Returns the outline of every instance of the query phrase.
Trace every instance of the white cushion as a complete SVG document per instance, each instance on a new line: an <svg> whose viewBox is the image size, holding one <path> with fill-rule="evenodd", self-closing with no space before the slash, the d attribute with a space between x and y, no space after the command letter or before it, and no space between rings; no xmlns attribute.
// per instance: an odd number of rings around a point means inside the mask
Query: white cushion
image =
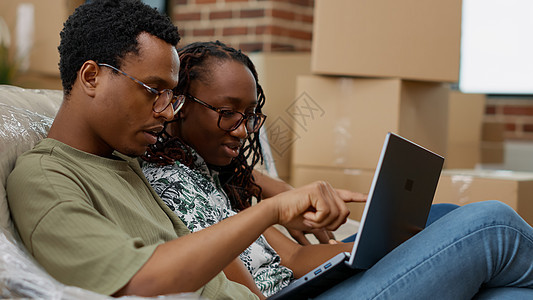
<svg viewBox="0 0 533 300"><path fill-rule="evenodd" d="M40 140L46 136L62 100L62 92L58 90L47 90L25 89L17 87L4 85L0 85L0 226L9 230L11 229L11 225L5 189L7 178L14 166L16 160L19 155L30 149Z"/></svg>

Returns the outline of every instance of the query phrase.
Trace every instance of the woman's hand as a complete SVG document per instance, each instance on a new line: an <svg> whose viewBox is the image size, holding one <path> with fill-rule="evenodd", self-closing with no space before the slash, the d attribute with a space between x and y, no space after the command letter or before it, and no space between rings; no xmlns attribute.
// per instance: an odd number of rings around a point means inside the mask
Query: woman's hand
<svg viewBox="0 0 533 300"><path fill-rule="evenodd" d="M312 244L306 236L308 234L313 234L320 244L328 244L330 241L335 239L333 232L328 230L322 229L316 229L308 231L302 231L286 228L288 232L295 241L302 245L310 245Z"/></svg>

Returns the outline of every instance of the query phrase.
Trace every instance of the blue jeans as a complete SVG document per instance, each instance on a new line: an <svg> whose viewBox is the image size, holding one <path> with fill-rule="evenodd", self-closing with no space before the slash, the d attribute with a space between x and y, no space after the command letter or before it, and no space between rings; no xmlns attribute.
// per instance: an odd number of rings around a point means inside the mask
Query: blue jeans
<svg viewBox="0 0 533 300"><path fill-rule="evenodd" d="M533 228L520 218L516 212L506 205L497 201L486 201L466 205L453 210L436 221L421 232L392 251L369 270L357 274L333 287L321 295L316 299L473 299L533 299Z"/></svg>
<svg viewBox="0 0 533 300"><path fill-rule="evenodd" d="M426 224L426 227L430 225L448 213L457 208L461 206L459 206L454 204L444 203L440 203L438 204L433 204L430 209L430 210Z"/></svg>

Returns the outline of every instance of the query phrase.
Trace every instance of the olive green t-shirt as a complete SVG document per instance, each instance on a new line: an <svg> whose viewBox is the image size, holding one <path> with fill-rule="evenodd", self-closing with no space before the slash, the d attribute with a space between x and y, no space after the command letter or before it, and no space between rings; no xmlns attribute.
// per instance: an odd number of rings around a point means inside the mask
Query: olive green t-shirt
<svg viewBox="0 0 533 300"><path fill-rule="evenodd" d="M26 247L35 258L51 275L64 284L76 286L103 294L111 295L125 285L149 258L158 245L189 233L188 229L168 208L155 193L146 180L136 160L116 153L115 159L105 158L80 151L53 139L44 139L32 150L20 156L13 171L8 178L7 187L8 201L14 222ZM229 281L222 272L197 292L205 297L213 299L256 299L255 295L242 285Z"/></svg>

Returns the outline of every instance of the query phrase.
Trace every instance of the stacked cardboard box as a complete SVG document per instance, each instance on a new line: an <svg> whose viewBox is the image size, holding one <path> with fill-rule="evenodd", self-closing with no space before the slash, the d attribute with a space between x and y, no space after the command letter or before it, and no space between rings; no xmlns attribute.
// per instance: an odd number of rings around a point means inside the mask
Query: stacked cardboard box
<svg viewBox="0 0 533 300"><path fill-rule="evenodd" d="M481 138L481 129L485 100L485 95L463 94L455 91L448 93L446 88L437 89L429 83L399 80L361 79L344 78L340 79L312 76L299 77L299 87L305 87L309 93L320 97L316 99L308 98L306 103L311 103L324 110L324 114L321 118L319 109L314 117L301 118L301 124L305 120L309 131L321 138L318 147L315 140L306 138L306 132L301 132L299 141L295 144L294 151L292 185L299 186L318 180L326 180L338 188L367 192L370 188L371 182L386 131L395 131L407 137L418 140L423 145L440 153L447 151L446 168L474 168L479 162ZM353 218L360 217L364 204L350 204ZM343 97L341 87L351 86L360 92ZM329 81L332 86L327 93L322 94L314 90L326 86L320 81ZM406 96L397 98L393 97L400 88L412 90ZM327 118L325 111L332 113L335 118ZM345 122L352 117L358 122ZM447 131L447 139L442 139L443 133ZM364 97L372 94L372 100ZM335 144L335 148L325 146ZM338 101L329 101L332 97ZM445 131L442 126L448 126ZM307 116L311 114L300 114Z"/></svg>
<svg viewBox="0 0 533 300"><path fill-rule="evenodd" d="M500 122L484 122L482 128L481 160L482 164L504 164L504 159L505 153L504 140L505 124Z"/></svg>
<svg viewBox="0 0 533 300"><path fill-rule="evenodd" d="M449 169L468 168L475 168L481 161L481 153L482 127L486 100L486 96L481 94L466 94L456 91L451 91L449 95L448 112L448 140L445 167Z"/></svg>
<svg viewBox="0 0 533 300"><path fill-rule="evenodd" d="M293 108L294 127L299 137L294 144L292 161L294 166L316 166L371 169L375 168L386 133L391 131L418 142L439 153L446 153L447 109L448 89L440 83L412 81L397 79L383 79L313 76L298 77L297 92L299 96Z"/></svg>
<svg viewBox="0 0 533 300"><path fill-rule="evenodd" d="M473 202L495 199L508 204L528 222L533 224L533 203L529 199L533 191L533 173L479 170L474 169L478 163L501 163L503 159L503 124L483 123L485 95L464 94L448 90L445 83L458 81L461 4L460 0L447 1L339 0L333 6L328 0L316 0L315 25L311 66L312 76L299 76L296 97L292 112L295 135L292 164L292 185L299 186L318 180L326 180L336 187L365 192L369 190L385 133L392 130L446 157L446 165L438 186L434 202L455 203L461 205ZM364 204L350 204L351 218L359 220Z"/></svg>
<svg viewBox="0 0 533 300"><path fill-rule="evenodd" d="M458 82L462 0L442 1L437 0L419 1L371 0L337 0L334 6L328 0L316 0L315 5L315 16L311 68L313 75L298 77L296 100L292 109L294 140L291 183L296 187L315 180L325 179L337 187L367 192L374 172L386 132L395 132L444 156L451 154L447 163L450 167L472 168L479 160L481 124L485 101L483 95L467 95L450 92L447 82ZM351 217L357 219L360 215L362 205L354 205Z"/></svg>
<svg viewBox="0 0 533 300"><path fill-rule="evenodd" d="M390 77L423 81L458 82L460 50L461 16L462 0L441 1L437 0L418 1L414 0L337 0L333 3L328 0L316 0L315 5L315 14L312 51L312 70L315 74L372 77Z"/></svg>
<svg viewBox="0 0 533 300"><path fill-rule="evenodd" d="M529 224L533 224L533 201L531 201L531 195L533 195L533 173L527 172L519 172L495 170L469 170L447 170L443 171L439 182L434 200L434 203L454 203L459 205L463 205L474 202L489 200L498 200L507 204L517 211Z"/></svg>
<svg viewBox="0 0 533 300"><path fill-rule="evenodd" d="M475 202L490 200L498 200L504 202L520 214L529 224L533 224L533 203L530 198L533 193L533 173L496 170L454 169L449 169L442 172L433 203L451 203L459 205L463 205ZM317 167L302 166L295 168L293 173L294 177L293 184L299 186L318 180L323 180L334 183L337 188L361 191L368 191L372 182L374 172L369 170L355 169L347 169L327 167ZM348 206L351 212L350 217L355 220L360 220L364 207L364 203L349 203Z"/></svg>
<svg viewBox="0 0 533 300"><path fill-rule="evenodd" d="M248 55L256 67L260 83L266 96L266 100L263 111L268 116L264 127L270 148L275 169L279 178L289 182L291 161L291 150L294 139L294 131L292 127L292 119L290 113L290 108L295 100L297 76L310 74L310 53L284 52L280 52L268 53L262 52L260 53L252 53Z"/></svg>
<svg viewBox="0 0 533 300"><path fill-rule="evenodd" d="M13 0L9 1L0 1L0 16L4 18L11 33L13 44L13 51L24 44L31 46L30 52L26 53L16 53L24 60L29 59L28 71L50 76L58 76L59 72L58 68L59 56L57 49L60 39L59 34L67 17L73 12L76 7L84 2L83 0L50 0L46 1L34 0Z"/></svg>

